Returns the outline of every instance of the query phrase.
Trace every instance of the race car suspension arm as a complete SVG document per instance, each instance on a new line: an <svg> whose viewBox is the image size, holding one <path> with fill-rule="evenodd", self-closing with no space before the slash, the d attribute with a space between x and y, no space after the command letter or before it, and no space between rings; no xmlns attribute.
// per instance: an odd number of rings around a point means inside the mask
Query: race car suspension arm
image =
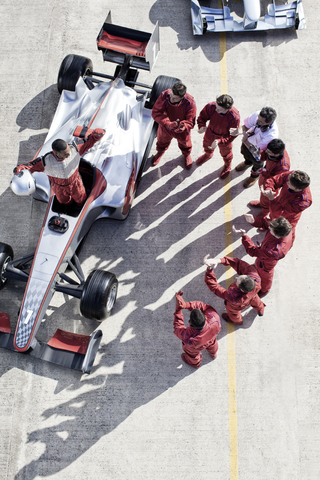
<svg viewBox="0 0 320 480"><path fill-rule="evenodd" d="M55 287L55 291L61 292L63 293L80 299L82 295L83 288L85 283L85 277L81 267L80 261L75 253L71 260L67 260L68 265L75 274L79 280L79 283L64 273L59 273L59 276L65 283L56 282Z"/></svg>
<svg viewBox="0 0 320 480"><path fill-rule="evenodd" d="M3 275L6 278L27 282L29 277L29 273L33 259L35 254L33 253L18 259L13 260L9 262Z"/></svg>

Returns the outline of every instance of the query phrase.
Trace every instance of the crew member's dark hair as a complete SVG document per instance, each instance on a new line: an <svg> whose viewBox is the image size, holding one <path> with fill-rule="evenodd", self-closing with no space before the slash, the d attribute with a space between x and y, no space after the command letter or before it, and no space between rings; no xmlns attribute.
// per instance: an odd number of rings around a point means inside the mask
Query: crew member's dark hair
<svg viewBox="0 0 320 480"><path fill-rule="evenodd" d="M60 139L56 139L52 144L52 149L57 152L60 152L65 151L68 145L64 140Z"/></svg>
<svg viewBox="0 0 320 480"><path fill-rule="evenodd" d="M205 324L205 317L203 313L198 309L194 309L191 311L190 318L190 323L192 327L199 330L203 328Z"/></svg>
<svg viewBox="0 0 320 480"><path fill-rule="evenodd" d="M282 154L285 149L285 145L283 141L279 139L273 139L268 143L267 148L268 149L273 153L276 154Z"/></svg>
<svg viewBox="0 0 320 480"><path fill-rule="evenodd" d="M246 293L253 291L255 288L255 282L252 277L248 276L247 276L241 280L239 284L239 288Z"/></svg>
<svg viewBox="0 0 320 480"><path fill-rule="evenodd" d="M302 171L296 170L291 173L289 179L290 179L290 183L296 188L300 190L302 190L306 188L310 185L310 178L308 174Z"/></svg>
<svg viewBox="0 0 320 480"><path fill-rule="evenodd" d="M269 222L269 227L273 228L274 234L278 237L283 238L289 235L292 229L292 226L288 220L281 216Z"/></svg>
<svg viewBox="0 0 320 480"><path fill-rule="evenodd" d="M227 94L223 94L219 96L216 99L217 104L223 108L228 110L232 107L234 102L232 97L229 95Z"/></svg>
<svg viewBox="0 0 320 480"><path fill-rule="evenodd" d="M173 85L172 90L173 94L178 96L182 98L185 96L187 89L187 87L183 84L180 82L178 82Z"/></svg>
<svg viewBox="0 0 320 480"><path fill-rule="evenodd" d="M277 116L277 114L275 110L273 108L269 107L263 107L260 112L260 116L264 118L267 123L270 124L274 122Z"/></svg>

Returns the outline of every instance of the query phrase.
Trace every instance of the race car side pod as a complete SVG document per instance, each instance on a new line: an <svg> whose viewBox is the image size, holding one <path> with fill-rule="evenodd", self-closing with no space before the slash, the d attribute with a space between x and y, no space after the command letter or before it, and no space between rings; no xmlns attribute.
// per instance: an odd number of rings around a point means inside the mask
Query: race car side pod
<svg viewBox="0 0 320 480"><path fill-rule="evenodd" d="M84 373L90 373L97 352L102 338L102 331L98 330L92 333L91 336L78 334L58 329L48 343L43 343L36 340L33 349L29 351L30 356L65 367L80 371ZM0 312L0 347L8 349L16 352L13 342L15 336L11 332L10 319L8 314Z"/></svg>

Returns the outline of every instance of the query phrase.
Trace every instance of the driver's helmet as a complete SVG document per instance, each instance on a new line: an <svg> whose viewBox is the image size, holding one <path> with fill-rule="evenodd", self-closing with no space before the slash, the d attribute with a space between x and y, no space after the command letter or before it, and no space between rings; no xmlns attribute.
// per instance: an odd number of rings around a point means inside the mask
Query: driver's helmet
<svg viewBox="0 0 320 480"><path fill-rule="evenodd" d="M28 170L24 169L18 174L14 175L11 181L10 185L11 189L16 195L21 196L27 196L32 194L35 192L36 188L35 180L31 174Z"/></svg>

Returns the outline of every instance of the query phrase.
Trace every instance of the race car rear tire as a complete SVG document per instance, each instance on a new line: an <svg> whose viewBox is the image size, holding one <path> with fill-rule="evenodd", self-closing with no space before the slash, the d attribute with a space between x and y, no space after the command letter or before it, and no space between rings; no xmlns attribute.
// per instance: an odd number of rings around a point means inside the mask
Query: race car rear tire
<svg viewBox="0 0 320 480"><path fill-rule="evenodd" d="M3 289L5 284L7 280L3 275L6 269L7 264L13 259L13 251L10 245L3 243L0 242L0 290Z"/></svg>
<svg viewBox="0 0 320 480"><path fill-rule="evenodd" d="M90 77L93 70L93 66L92 62L89 58L72 54L68 54L62 62L59 70L57 82L58 90L60 94L64 90L75 91L76 84L81 76L85 79L88 75Z"/></svg>
<svg viewBox="0 0 320 480"><path fill-rule="evenodd" d="M118 281L116 277L113 273L100 270L93 270L88 277L84 286L80 303L80 311L83 316L90 319L101 321L109 316L116 300L118 287Z"/></svg>
<svg viewBox="0 0 320 480"><path fill-rule="evenodd" d="M145 169L149 156L155 137L156 139L157 133L158 125L155 121L154 123L144 154L140 168L138 174L136 182L136 189L137 189L141 180L142 175Z"/></svg>
<svg viewBox="0 0 320 480"><path fill-rule="evenodd" d="M180 79L173 77L166 76L162 75L161 75L159 76L158 76L154 83L151 91L150 98L148 105L145 105L149 108L153 108L154 105L156 101L162 92L172 87L175 83L180 82Z"/></svg>

